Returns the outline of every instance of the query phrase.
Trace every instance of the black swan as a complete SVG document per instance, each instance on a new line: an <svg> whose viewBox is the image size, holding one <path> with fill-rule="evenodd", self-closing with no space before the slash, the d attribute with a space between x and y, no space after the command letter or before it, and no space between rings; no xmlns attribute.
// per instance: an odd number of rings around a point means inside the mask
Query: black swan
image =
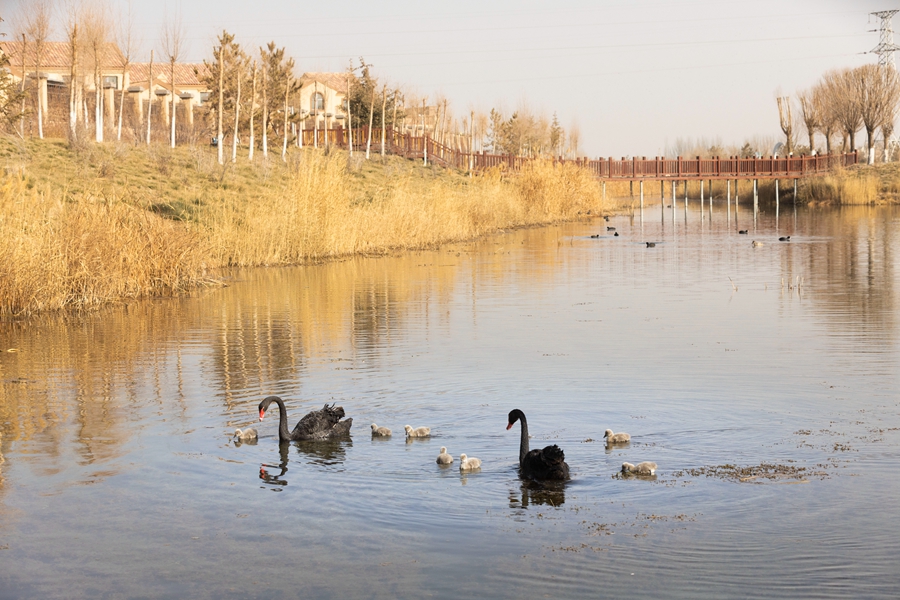
<svg viewBox="0 0 900 600"><path fill-rule="evenodd" d="M341 421L345 414L343 408L325 404L321 410L310 412L299 421L292 432L288 432L287 417L284 402L277 396L269 396L259 403L259 418L261 422L271 403L276 403L280 409L279 422L279 438L280 442L310 440L324 440L349 436L352 423L352 418Z"/></svg>
<svg viewBox="0 0 900 600"><path fill-rule="evenodd" d="M517 408L509 412L507 430L513 427L516 421L521 421L521 433L519 462L521 474L528 478L538 480L569 480L569 467L565 461L564 451L556 445L551 445L539 450L537 449L529 451L529 441L527 421L523 412Z"/></svg>

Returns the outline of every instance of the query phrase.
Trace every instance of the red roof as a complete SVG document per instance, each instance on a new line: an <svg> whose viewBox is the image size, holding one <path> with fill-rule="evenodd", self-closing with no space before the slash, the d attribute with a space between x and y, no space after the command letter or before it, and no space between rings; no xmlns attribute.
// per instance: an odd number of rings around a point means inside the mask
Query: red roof
<svg viewBox="0 0 900 600"><path fill-rule="evenodd" d="M205 63L175 63L175 87L204 87L200 78L208 72ZM142 85L146 87L149 80L149 63L131 63L129 72L131 85ZM153 62L153 80L160 85L166 85L170 83L171 65L166 62Z"/></svg>
<svg viewBox="0 0 900 600"><path fill-rule="evenodd" d="M41 54L41 70L58 70L69 73L71 67L69 42L44 42ZM123 69L125 62L124 57L116 44L112 42L107 42L102 49L101 58L101 65L104 70ZM21 75L23 41L1 41L0 48L10 58L9 68L16 74ZM36 46L33 41L27 41L25 45L25 53L26 71L33 69L36 61ZM79 54L82 60L89 60L90 53L81 48Z"/></svg>

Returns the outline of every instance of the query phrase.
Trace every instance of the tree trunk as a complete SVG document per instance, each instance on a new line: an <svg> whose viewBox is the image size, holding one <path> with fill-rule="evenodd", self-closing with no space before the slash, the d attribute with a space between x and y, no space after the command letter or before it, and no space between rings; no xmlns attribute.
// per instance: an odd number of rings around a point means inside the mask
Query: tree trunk
<svg viewBox="0 0 900 600"><path fill-rule="evenodd" d="M98 43L94 42L93 46L95 70L94 73L95 97L95 138L96 142L103 142L103 98L100 66L100 48Z"/></svg>
<svg viewBox="0 0 900 600"><path fill-rule="evenodd" d="M117 141L121 141L123 119L124 101L126 89L125 86L125 77L128 70L129 63L126 60L122 74L122 89L120 95L120 101L117 122Z"/></svg>
<svg viewBox="0 0 900 600"><path fill-rule="evenodd" d="M37 121L38 135L39 139L43 139L43 97L42 80L40 74L42 51L41 44L36 44L36 61L35 65L37 86Z"/></svg>
<svg viewBox="0 0 900 600"><path fill-rule="evenodd" d="M77 25L74 24L70 43L71 54L69 102L69 132L71 140L75 140L77 136L77 99L76 90L77 68Z"/></svg>
<svg viewBox="0 0 900 600"><path fill-rule="evenodd" d="M241 97L241 86L242 74L240 66L238 66L237 73L237 92L235 106L235 116L233 132L232 147L232 153L231 162L236 163L237 150L239 130L239 117Z"/></svg>
<svg viewBox="0 0 900 600"><path fill-rule="evenodd" d="M375 88L373 84L371 97L370 108L370 116L369 121L367 141L366 150L366 159L368 160L370 157L370 149L371 143L373 122L374 110L375 92Z"/></svg>
<svg viewBox="0 0 900 600"><path fill-rule="evenodd" d="M352 115L350 99L350 76L348 73L347 82L347 112L348 134L348 144L349 154L352 158L353 152L353 138L352 119Z"/></svg>
<svg viewBox="0 0 900 600"><path fill-rule="evenodd" d="M154 53L151 49L150 56L148 82L148 100L147 123L146 142L149 147L151 140L152 106L153 90L153 59Z"/></svg>
<svg viewBox="0 0 900 600"><path fill-rule="evenodd" d="M252 86L252 96L250 106L250 116L249 125L250 129L249 136L249 143L248 160L252 162L254 153L255 137L254 119L257 88L257 65L255 60L253 65Z"/></svg>
<svg viewBox="0 0 900 600"><path fill-rule="evenodd" d="M268 80L267 65L263 64L263 102L262 127L262 149L264 158L268 158L268 138L267 134L268 128L268 103L267 96Z"/></svg>
<svg viewBox="0 0 900 600"><path fill-rule="evenodd" d="M218 88L217 123L217 156L218 164L224 165L223 137L223 123L224 101L224 54L226 50L225 42L220 43L218 62L219 75ZM223 33L222 39L225 40L225 34Z"/></svg>
<svg viewBox="0 0 900 600"><path fill-rule="evenodd" d="M21 83L22 103L20 117L20 135L24 140L25 130L26 98L25 94L26 74L26 53L27 47L26 36L23 32L22 37L22 76Z"/></svg>
<svg viewBox="0 0 900 600"><path fill-rule="evenodd" d="M171 114L170 119L171 123L170 142L173 149L176 147L176 116L175 93L175 81L174 72L175 60L173 56L170 60L170 76L171 98Z"/></svg>
<svg viewBox="0 0 900 600"><path fill-rule="evenodd" d="M381 126L381 155L383 159L385 155L386 129L386 86L383 86L382 101L382 110L381 117L382 121Z"/></svg>
<svg viewBox="0 0 900 600"><path fill-rule="evenodd" d="M286 154L288 139L288 103L291 84L289 73L286 77L285 86L284 103L283 107L284 113L283 125L284 129L283 134L282 160L286 162ZM327 135L327 128L326 130L326 137Z"/></svg>

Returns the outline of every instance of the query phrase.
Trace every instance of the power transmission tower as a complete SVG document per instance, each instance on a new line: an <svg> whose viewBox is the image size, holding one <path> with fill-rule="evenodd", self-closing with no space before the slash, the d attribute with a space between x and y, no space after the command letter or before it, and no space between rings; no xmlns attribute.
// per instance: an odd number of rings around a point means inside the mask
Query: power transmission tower
<svg viewBox="0 0 900 600"><path fill-rule="evenodd" d="M885 67L890 66L896 68L894 63L893 52L900 50L900 46L896 45L893 40L892 18L899 10L888 10L869 13L881 19L880 32L880 39L879 43L871 52L879 55L879 67Z"/></svg>

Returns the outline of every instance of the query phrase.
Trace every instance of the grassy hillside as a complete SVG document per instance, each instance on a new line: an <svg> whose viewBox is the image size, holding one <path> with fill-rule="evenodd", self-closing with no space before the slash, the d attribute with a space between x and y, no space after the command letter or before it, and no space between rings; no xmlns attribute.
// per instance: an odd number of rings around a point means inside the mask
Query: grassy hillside
<svg viewBox="0 0 900 600"><path fill-rule="evenodd" d="M583 169L536 162L517 177L505 178L499 171L474 178L392 157L367 161L340 151L294 150L283 163L279 156L219 166L212 148L84 144L72 150L63 142L1 138L0 151L0 314L11 315L70 308L89 308L127 298L176 292L213 280L219 267L292 264L403 249L421 248L478 236L505 228L546 223L607 210L597 183Z"/></svg>

